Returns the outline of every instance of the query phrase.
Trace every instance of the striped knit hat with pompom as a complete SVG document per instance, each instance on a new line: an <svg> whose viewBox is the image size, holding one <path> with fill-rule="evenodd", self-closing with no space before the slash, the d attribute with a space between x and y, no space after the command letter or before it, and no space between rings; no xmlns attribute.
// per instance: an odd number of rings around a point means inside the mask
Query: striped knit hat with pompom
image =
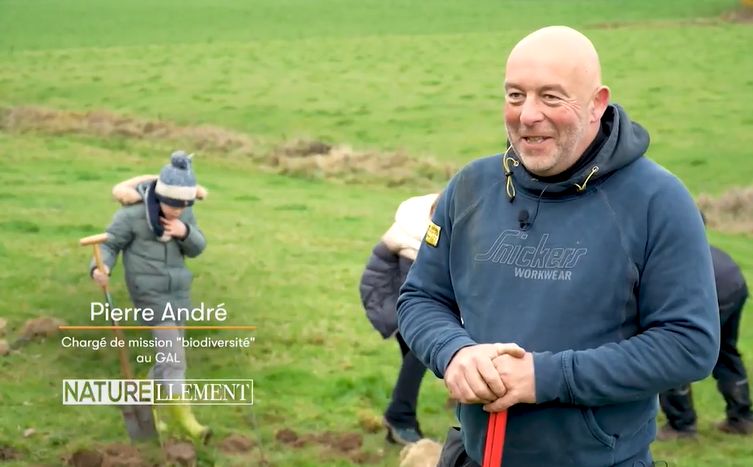
<svg viewBox="0 0 753 467"><path fill-rule="evenodd" d="M171 163L163 167L160 173L156 184L155 191L159 201L173 207L184 207L191 206L196 198L197 188L196 178L192 170L191 163L191 155L179 150L172 153L171 158Z"/></svg>

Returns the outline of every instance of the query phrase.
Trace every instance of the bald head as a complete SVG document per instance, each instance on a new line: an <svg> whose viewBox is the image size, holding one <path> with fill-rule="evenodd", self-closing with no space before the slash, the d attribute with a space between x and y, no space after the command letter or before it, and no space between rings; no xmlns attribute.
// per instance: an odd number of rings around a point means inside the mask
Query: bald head
<svg viewBox="0 0 753 467"><path fill-rule="evenodd" d="M590 40L580 32L565 26L550 26L535 31L522 39L513 49L508 57L507 66L508 71L516 66L537 65L551 68L564 78L568 79L577 87L590 93L601 85L601 68L598 53Z"/></svg>
<svg viewBox="0 0 753 467"><path fill-rule="evenodd" d="M598 54L590 40L581 33L569 27L555 26L544 28L531 33L515 45L508 58L505 75L505 120L508 138L528 170L540 176L550 176L562 172L576 162L597 135L602 117L608 105L609 89L601 84L601 71Z"/></svg>

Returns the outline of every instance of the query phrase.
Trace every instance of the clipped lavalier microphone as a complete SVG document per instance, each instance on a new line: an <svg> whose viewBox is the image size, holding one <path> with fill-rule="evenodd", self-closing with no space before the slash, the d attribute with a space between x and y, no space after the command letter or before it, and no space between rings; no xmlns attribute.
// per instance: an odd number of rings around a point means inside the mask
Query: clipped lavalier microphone
<svg viewBox="0 0 753 467"><path fill-rule="evenodd" d="M528 228L531 224L529 221L530 215L527 209L521 209L518 214L518 221L521 229L525 230L529 229Z"/></svg>

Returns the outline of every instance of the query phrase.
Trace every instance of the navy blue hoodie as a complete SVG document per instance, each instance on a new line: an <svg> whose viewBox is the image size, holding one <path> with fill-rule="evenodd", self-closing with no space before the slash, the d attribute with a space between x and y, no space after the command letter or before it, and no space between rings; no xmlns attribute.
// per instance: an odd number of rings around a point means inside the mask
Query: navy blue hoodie
<svg viewBox="0 0 753 467"><path fill-rule="evenodd" d="M590 467L650 465L649 446L655 436L657 393L708 376L716 361L719 347L719 320L710 252L699 211L681 181L643 155L648 147L649 135L618 106L610 104L602 120L610 133L592 162L561 183L543 183L527 172L513 153L476 160L457 173L443 193L432 221L441 228L435 247L425 241L401 291L398 307L399 330L416 355L441 379L452 356L463 347L479 343L514 342L533 353L537 404L518 404L510 409L503 463L506 467L566 466ZM488 415L480 405L460 405L458 409L466 450L480 464Z"/></svg>

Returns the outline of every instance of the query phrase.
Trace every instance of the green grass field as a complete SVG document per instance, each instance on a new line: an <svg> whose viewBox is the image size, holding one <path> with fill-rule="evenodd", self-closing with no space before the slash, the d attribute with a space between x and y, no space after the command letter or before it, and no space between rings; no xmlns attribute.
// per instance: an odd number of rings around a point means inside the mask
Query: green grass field
<svg viewBox="0 0 753 467"><path fill-rule="evenodd" d="M652 133L650 156L680 176L694 194L719 194L734 186L748 186L753 178L750 150L753 145L753 26L721 19L740 2L732 0L643 1L573 0L504 1L320 0L53 1L0 0L0 108L37 106L76 113L94 110L190 127L210 125L253 138L264 149L298 137L352 145L357 150L402 151L416 158L432 158L459 167L475 157L498 152L505 141L501 114L503 61L515 42L532 29L549 24L576 25L592 38L601 54L605 79L616 100ZM418 189L406 185L390 186L365 179L358 183L280 175L259 165L258 159L222 151L199 151L194 163L199 179L212 193L194 209L210 244L205 253L190 264L195 274L193 301L226 305L232 323L258 325L251 351L189 350L189 377L255 379L255 405L250 409L201 407L197 415L215 428L217 443L199 450L198 465L259 465L260 455L277 466L346 466L360 460L374 466L396 466L399 450L385 443L382 432L368 433L361 425L382 415L400 362L396 342L383 342L364 317L357 292L358 279L371 248L389 224L400 200L443 185L432 181ZM11 341L27 318L52 315L71 324L86 324L90 302L101 295L85 274L89 251L77 246L78 238L103 231L117 206L108 193L115 182L160 168L179 141L57 132L41 121L37 132L0 128L0 315L7 320ZM8 466L55 465L79 448L127 440L119 413L111 407L63 407L60 403L60 379L118 377L117 357L112 351L62 350L58 338L49 338L0 359L0 456L15 453ZM753 440L719 435L711 425L723 416L723 402L710 379L694 386L702 441L654 444L654 456L674 466L747 466L753 464ZM453 419L442 383L427 375L420 399L420 420L429 437L440 440ZM328 431L363 434L361 459L315 443L294 448L275 439L286 428L303 435ZM730 252L753 281L752 237L710 231L712 241ZM226 455L217 444L233 432L261 442L261 448L239 456ZM753 318L745 316L740 339L747 366L753 372ZM113 278L116 303L127 304L120 267Z"/></svg>

